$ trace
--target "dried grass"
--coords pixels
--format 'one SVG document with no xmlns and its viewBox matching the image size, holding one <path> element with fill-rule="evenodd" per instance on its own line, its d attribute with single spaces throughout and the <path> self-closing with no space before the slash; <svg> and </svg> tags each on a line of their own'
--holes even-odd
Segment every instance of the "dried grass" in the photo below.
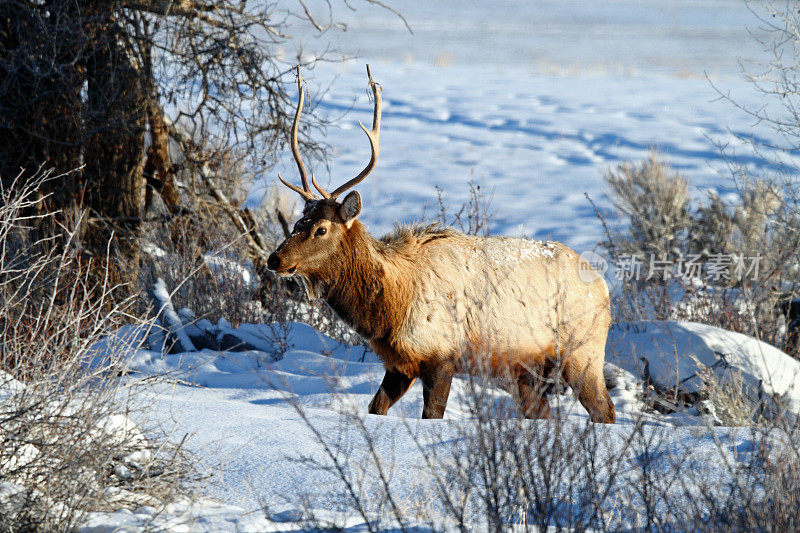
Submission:
<svg viewBox="0 0 800 533">
<path fill-rule="evenodd" d="M 3 246 L 0 252 L 0 289 L 4 297 L 0 305 L 0 531 L 64 531 L 76 527 L 88 512 L 150 505 L 158 508 L 189 489 L 190 469 L 183 450 L 155 428 L 147 428 L 147 438 L 128 416 L 145 406 L 144 385 L 133 385 L 118 378 L 117 371 L 125 366 L 122 357 L 141 342 L 148 323 L 120 330 L 121 323 L 131 322 L 132 297 L 114 302 L 116 288 L 89 275 L 92 265 L 83 263 L 74 245 L 75 232 L 65 228 L 60 241 L 29 242 L 27 208 L 38 202 L 37 189 L 44 181 L 59 178 L 48 172 L 40 172 L 37 178 L 13 189 L 0 191 L 0 224 Z"/>
</svg>

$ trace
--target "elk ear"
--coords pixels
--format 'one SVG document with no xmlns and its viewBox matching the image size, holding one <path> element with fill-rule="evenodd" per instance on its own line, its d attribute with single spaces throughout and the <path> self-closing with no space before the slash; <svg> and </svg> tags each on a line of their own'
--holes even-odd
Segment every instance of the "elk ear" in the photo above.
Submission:
<svg viewBox="0 0 800 533">
<path fill-rule="evenodd" d="M 343 200 L 339 208 L 339 214 L 344 220 L 348 229 L 352 224 L 353 222 L 359 214 L 361 210 L 361 201 L 360 194 L 356 191 L 351 191 Z"/>
</svg>

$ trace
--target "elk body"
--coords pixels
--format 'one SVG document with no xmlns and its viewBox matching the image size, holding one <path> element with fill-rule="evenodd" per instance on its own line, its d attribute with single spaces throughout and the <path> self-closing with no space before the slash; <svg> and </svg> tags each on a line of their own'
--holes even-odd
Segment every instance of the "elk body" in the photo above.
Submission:
<svg viewBox="0 0 800 533">
<path fill-rule="evenodd" d="M 420 378 L 424 397 L 423 419 L 443 417 L 453 376 L 459 372 L 487 372 L 512 384 L 512 393 L 519 399 L 522 412 L 528 417 L 547 418 L 550 412 L 543 384 L 557 372 L 570 384 L 593 421 L 613 423 L 616 415 L 603 378 L 605 343 L 610 321 L 608 289 L 600 276 L 581 276 L 581 258 L 563 244 L 502 237 L 481 238 L 434 226 L 401 227 L 382 239 L 374 239 L 357 219 L 361 209 L 361 197 L 354 190 L 338 201 L 338 196 L 364 179 L 377 162 L 381 112 L 380 88 L 369 74 L 369 81 L 375 101 L 372 131 L 361 125 L 369 138 L 373 154 L 367 167 L 357 176 L 329 194 L 312 179 L 319 196 L 311 191 L 297 145 L 297 127 L 303 104 L 303 83 L 298 71 L 300 98 L 292 130 L 291 146 L 301 177 L 302 189 L 280 180 L 306 200 L 303 214 L 290 235 L 269 258 L 268 266 L 279 275 L 301 276 L 311 296 L 324 299 L 334 311 L 368 341 L 387 369 L 380 387 L 369 406 L 369 413 L 384 414 Z"/>
</svg>

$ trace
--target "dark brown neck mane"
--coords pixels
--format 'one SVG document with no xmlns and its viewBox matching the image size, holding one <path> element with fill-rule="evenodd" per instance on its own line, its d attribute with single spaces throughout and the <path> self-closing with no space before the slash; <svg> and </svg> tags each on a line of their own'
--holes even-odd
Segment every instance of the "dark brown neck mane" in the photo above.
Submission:
<svg viewBox="0 0 800 533">
<path fill-rule="evenodd" d="M 342 240 L 337 262 L 332 263 L 324 270 L 309 275 L 308 279 L 317 295 L 323 298 L 336 313 L 367 340 L 385 340 L 400 324 L 410 303 L 410 292 L 407 287 L 404 291 L 396 279 L 387 274 L 385 267 L 387 261 L 392 261 L 384 252 L 386 245 L 370 236 L 360 222 L 355 221 Z"/>
</svg>

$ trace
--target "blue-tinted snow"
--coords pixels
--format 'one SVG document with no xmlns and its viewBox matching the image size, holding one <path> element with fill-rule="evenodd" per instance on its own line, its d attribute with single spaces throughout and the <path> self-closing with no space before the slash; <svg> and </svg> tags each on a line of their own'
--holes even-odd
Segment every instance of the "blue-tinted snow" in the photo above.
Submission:
<svg viewBox="0 0 800 533">
<path fill-rule="evenodd" d="M 334 123 L 324 139 L 330 146 L 330 174 L 320 163 L 312 166 L 323 185 L 337 186 L 357 173 L 369 159 L 369 145 L 356 123 L 372 120 L 363 63 L 371 63 L 374 77 L 382 84 L 384 105 L 379 164 L 359 189 L 365 202 L 362 218 L 376 235 L 388 232 L 396 221 L 409 222 L 436 213 L 436 185 L 443 189 L 446 202 L 455 208 L 468 198 L 468 182 L 482 183 L 492 199 L 493 233 L 557 239 L 579 250 L 593 249 L 603 233 L 585 192 L 603 208 L 609 208 L 601 172 L 624 161 L 639 161 L 654 147 L 688 178 L 697 197 L 710 188 L 724 195 L 734 189 L 720 143 L 741 162 L 763 170 L 769 163 L 751 152 L 738 137 L 775 140 L 775 134 L 763 128 L 753 128 L 754 119 L 719 97 L 718 89 L 753 109 L 764 103 L 742 77 L 738 61 L 743 60 L 756 72 L 755 62 L 768 60 L 748 33 L 748 27 L 758 35 L 758 20 L 738 1 L 679 2 L 675 1 L 550 2 L 400 2 L 398 8 L 406 15 L 415 33 L 406 32 L 401 22 L 385 12 L 369 8 L 338 13 L 348 21 L 348 32 L 303 39 L 307 50 L 330 40 L 358 60 L 321 65 L 306 75 L 313 100 Z M 298 179 L 289 152 L 249 198 L 258 203 L 266 184 L 274 182 L 276 172 Z"/>
</svg>

